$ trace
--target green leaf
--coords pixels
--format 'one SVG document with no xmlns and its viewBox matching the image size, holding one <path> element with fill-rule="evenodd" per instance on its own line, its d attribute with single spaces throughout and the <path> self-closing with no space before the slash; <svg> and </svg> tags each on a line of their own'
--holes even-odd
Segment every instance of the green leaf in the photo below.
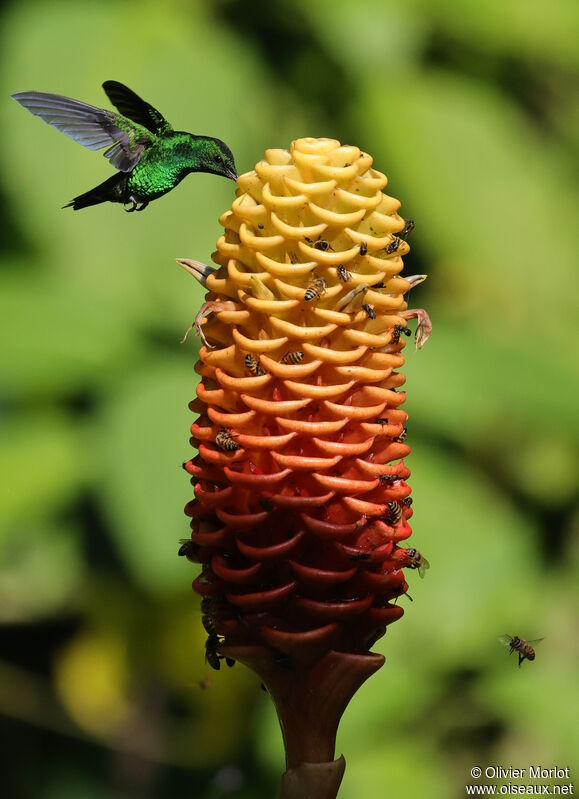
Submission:
<svg viewBox="0 0 579 799">
<path fill-rule="evenodd" d="M 577 187 L 569 177 L 567 154 L 554 142 L 545 142 L 520 114 L 497 92 L 448 73 L 434 72 L 423 74 L 402 73 L 397 76 L 404 88 L 396 97 L 396 114 L 393 118 L 389 105 L 377 103 L 382 77 L 372 78 L 352 111 L 353 116 L 374 119 L 369 139 L 377 168 L 389 174 L 392 192 L 403 201 L 402 213 L 417 220 L 412 243 L 418 243 L 432 265 L 427 291 L 432 292 L 440 312 L 497 340 L 508 340 L 511 345 L 536 354 L 537 363 L 559 364 L 568 358 L 574 342 L 579 341 L 579 326 L 572 293 L 564 288 L 573 285 L 575 273 L 574 255 L 579 245 L 579 232 L 575 222 L 575 210 L 579 202 Z M 412 252 L 406 260 L 406 269 L 412 269 Z M 561 354 L 552 344 L 561 340 Z M 556 236 L 547 233 L 556 225 Z"/>
<path fill-rule="evenodd" d="M 3 489 L 0 510 L 0 531 L 3 537 L 9 538 L 18 535 L 19 526 L 33 522 L 42 526 L 51 516 L 64 508 L 76 494 L 87 479 L 87 464 L 83 452 L 83 437 L 73 424 L 58 414 L 31 414 L 12 418 L 8 417 L 2 430 L 3 446 L 0 452 L 0 483 Z"/>
<path fill-rule="evenodd" d="M 447 772 L 440 756 L 435 752 L 428 748 L 425 741 L 415 736 L 402 737 L 396 731 L 396 720 L 392 717 L 384 719 L 382 737 L 374 741 L 365 752 L 358 752 L 356 757 L 347 758 L 347 767 L 340 790 L 340 799 L 359 799 L 359 797 L 377 797 L 424 796 L 430 799 L 442 799 L 449 796 Z"/>
<path fill-rule="evenodd" d="M 579 26 L 579 8 L 575 0 L 553 0 L 547 13 L 541 3 L 524 0 L 511 0 L 507 3 L 499 3 L 494 0 L 483 0 L 466 4 L 459 0 L 444 0 L 435 4 L 422 0 L 414 2 L 415 13 L 426 17 L 437 30 L 442 29 L 462 39 L 465 45 L 508 56 L 519 56 L 531 59 L 533 63 L 550 62 L 559 66 L 576 66 L 579 62 L 575 34 Z"/>
<path fill-rule="evenodd" d="M 3 390 L 8 396 L 19 397 L 31 394 L 65 396 L 106 380 L 128 360 L 138 343 L 123 323 L 121 314 L 102 304 L 96 305 L 87 300 L 86 296 L 76 295 L 45 276 L 34 276 L 24 272 L 20 274 L 4 275 L 0 283 L 0 315 L 4 322 L 3 346 L 0 352 L 0 370 L 3 376 Z"/>
<path fill-rule="evenodd" d="M 45 520 L 38 520 L 22 524 L 13 532 L 11 540 L 2 542 L 0 565 L 0 618 L 2 622 L 19 623 L 42 619 L 75 605 L 85 571 L 80 546 L 80 537 L 77 529 Z"/>
<path fill-rule="evenodd" d="M 103 474 L 100 490 L 119 550 L 136 581 L 151 591 L 174 591 L 192 578 L 191 565 L 177 554 L 180 538 L 189 536 L 189 524 L 183 512 L 184 504 L 194 496 L 186 475 L 181 467 L 182 462 L 190 457 L 192 452 L 188 443 L 189 430 L 194 418 L 186 406 L 194 397 L 198 375 L 175 360 L 149 364 L 146 373 L 132 375 L 105 414 L 99 432 Z"/>
</svg>

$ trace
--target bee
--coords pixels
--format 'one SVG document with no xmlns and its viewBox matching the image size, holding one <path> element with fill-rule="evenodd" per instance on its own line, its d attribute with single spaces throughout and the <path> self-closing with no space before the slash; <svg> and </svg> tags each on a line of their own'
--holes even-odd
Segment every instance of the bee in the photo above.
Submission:
<svg viewBox="0 0 579 799">
<path fill-rule="evenodd" d="M 199 551 L 199 546 L 190 539 L 181 539 L 180 543 L 180 547 L 178 551 L 178 556 L 185 557 L 189 560 L 196 561 Z"/>
<path fill-rule="evenodd" d="M 396 501 L 390 501 L 387 503 L 388 511 L 387 522 L 390 526 L 394 526 L 400 523 L 403 517 L 403 511 L 401 505 Z"/>
<path fill-rule="evenodd" d="M 416 548 L 408 548 L 406 551 L 406 555 L 408 559 L 407 568 L 417 569 L 420 577 L 423 578 L 426 570 L 430 568 L 430 563 Z"/>
<path fill-rule="evenodd" d="M 349 560 L 353 562 L 365 562 L 371 560 L 371 554 L 368 552 L 361 552 L 349 555 Z"/>
<path fill-rule="evenodd" d="M 384 417 L 380 417 L 375 420 L 375 423 L 383 425 L 384 424 L 389 424 L 388 418 Z"/>
<path fill-rule="evenodd" d="M 362 304 L 362 308 L 366 313 L 368 317 L 372 320 L 376 318 L 376 316 L 375 312 L 372 307 L 368 304 Z"/>
<path fill-rule="evenodd" d="M 362 242 L 359 247 L 359 254 L 364 257 L 367 253 L 367 244 L 366 242 Z"/>
<path fill-rule="evenodd" d="M 413 220 L 407 220 L 403 229 L 403 230 L 398 233 L 398 237 L 405 240 L 408 235 L 414 230 L 415 224 Z"/>
<path fill-rule="evenodd" d="M 260 497 L 258 501 L 261 507 L 266 511 L 271 512 L 275 510 L 275 504 L 270 498 L 266 497 Z"/>
<path fill-rule="evenodd" d="M 398 324 L 394 326 L 392 334 L 391 343 L 396 344 L 400 341 L 400 336 L 403 334 L 408 337 L 411 335 L 411 331 L 407 327 L 403 325 Z"/>
<path fill-rule="evenodd" d="M 407 428 L 403 426 L 401 433 L 393 440 L 400 443 L 401 443 L 406 439 L 407 435 Z"/>
<path fill-rule="evenodd" d="M 499 637 L 499 641 L 504 645 L 510 647 L 509 655 L 516 651 L 518 652 L 518 662 L 519 668 L 525 658 L 532 662 L 535 658 L 535 651 L 532 645 L 544 640 L 543 638 L 535 639 L 528 642 L 518 636 L 511 636 L 507 634 Z"/>
<path fill-rule="evenodd" d="M 397 237 L 394 237 L 392 241 L 386 248 L 386 252 L 387 254 L 391 254 L 395 253 L 398 249 L 400 245 L 401 241 L 401 239 Z"/>
<path fill-rule="evenodd" d="M 307 237 L 306 236 L 306 241 L 311 244 L 312 244 L 315 249 L 325 252 L 333 249 L 328 241 L 320 238 L 313 240 Z"/>
<path fill-rule="evenodd" d="M 214 625 L 214 615 L 207 613 L 202 615 L 201 619 L 203 627 L 210 637 L 212 636 L 218 639 L 218 635 Z"/>
<path fill-rule="evenodd" d="M 406 596 L 411 602 L 413 602 L 413 598 L 411 596 L 408 592 L 407 587 L 405 590 L 403 586 L 401 586 L 396 595 L 395 602 L 396 604 L 398 599 L 398 598 L 402 596 Z"/>
<path fill-rule="evenodd" d="M 298 351 L 288 351 L 281 359 L 281 363 L 293 365 L 297 365 L 302 361 L 305 356 L 304 352 Z"/>
<path fill-rule="evenodd" d="M 204 614 L 208 614 L 214 612 L 220 601 L 212 597 L 204 596 L 201 601 L 201 609 Z"/>
<path fill-rule="evenodd" d="M 306 290 L 304 295 L 304 299 L 306 302 L 310 302 L 314 300 L 319 300 L 326 291 L 326 281 L 322 278 L 314 278 L 311 283 Z"/>
<path fill-rule="evenodd" d="M 410 507 L 413 503 L 413 498 L 411 497 L 407 497 L 400 500 L 400 503 L 406 506 L 406 507 Z"/>
<path fill-rule="evenodd" d="M 385 474 L 379 476 L 379 482 L 381 483 L 392 484 L 402 479 L 396 474 Z"/>
<path fill-rule="evenodd" d="M 348 272 L 343 264 L 339 264 L 337 267 L 338 277 L 345 283 L 349 282 L 351 279 L 351 274 Z"/>
<path fill-rule="evenodd" d="M 232 436 L 231 431 L 225 428 L 221 427 L 215 439 L 215 444 L 221 449 L 227 452 L 233 452 L 240 449 L 240 445 L 235 442 Z"/>
<path fill-rule="evenodd" d="M 223 657 L 216 651 L 221 642 L 219 637 L 215 632 L 210 632 L 205 645 L 205 660 L 214 670 L 220 670 L 221 664 Z"/>
<path fill-rule="evenodd" d="M 247 353 L 245 357 L 245 366 L 248 371 L 254 376 L 259 376 L 265 374 L 260 364 L 259 360 L 254 357 L 251 353 Z"/>
</svg>

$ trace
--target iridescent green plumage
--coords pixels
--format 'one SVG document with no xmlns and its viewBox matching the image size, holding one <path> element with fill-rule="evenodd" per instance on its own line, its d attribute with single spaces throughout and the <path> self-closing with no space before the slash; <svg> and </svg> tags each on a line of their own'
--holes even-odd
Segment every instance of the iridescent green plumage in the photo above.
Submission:
<svg viewBox="0 0 579 799">
<path fill-rule="evenodd" d="M 67 205 L 77 209 L 107 201 L 131 204 L 130 211 L 143 210 L 149 202 L 172 190 L 190 172 L 208 172 L 233 179 L 237 178 L 233 155 L 227 146 L 219 139 L 174 130 L 158 111 L 121 83 L 107 80 L 103 85 L 105 92 L 120 113 L 98 108 L 64 96 L 31 91 L 18 93 L 11 96 L 31 112 L 84 146 L 95 150 L 107 148 L 104 154 L 121 173 L 112 176 L 95 188 L 75 198 Z"/>
</svg>

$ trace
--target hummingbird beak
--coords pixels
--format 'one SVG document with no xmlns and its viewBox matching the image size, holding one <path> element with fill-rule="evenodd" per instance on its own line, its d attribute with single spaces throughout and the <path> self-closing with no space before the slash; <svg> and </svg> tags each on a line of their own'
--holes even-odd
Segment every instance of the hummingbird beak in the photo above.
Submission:
<svg viewBox="0 0 579 799">
<path fill-rule="evenodd" d="M 227 169 L 226 172 L 227 177 L 235 181 L 237 181 L 238 176 L 235 171 L 231 169 Z"/>
</svg>

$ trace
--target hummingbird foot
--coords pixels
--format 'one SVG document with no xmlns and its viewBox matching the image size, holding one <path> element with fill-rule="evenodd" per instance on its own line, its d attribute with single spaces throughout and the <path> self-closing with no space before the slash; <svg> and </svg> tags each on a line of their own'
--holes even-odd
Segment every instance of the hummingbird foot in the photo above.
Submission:
<svg viewBox="0 0 579 799">
<path fill-rule="evenodd" d="M 126 213 L 127 212 L 133 212 L 138 209 L 137 208 L 137 201 L 135 197 L 131 195 L 128 201 L 132 204 L 132 208 L 125 208 Z M 126 202 L 125 205 L 127 204 Z"/>
<path fill-rule="evenodd" d="M 139 212 L 142 211 L 148 206 L 149 202 L 150 201 L 145 201 L 141 203 L 140 207 L 137 207 L 135 210 Z"/>
</svg>

